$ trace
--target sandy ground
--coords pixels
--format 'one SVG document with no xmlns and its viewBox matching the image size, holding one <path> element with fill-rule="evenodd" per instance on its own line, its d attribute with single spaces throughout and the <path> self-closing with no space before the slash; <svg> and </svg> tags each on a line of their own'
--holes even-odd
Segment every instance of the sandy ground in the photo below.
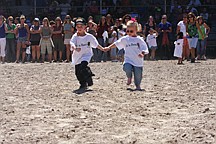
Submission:
<svg viewBox="0 0 216 144">
<path fill-rule="evenodd" d="M 192 64 L 186 62 L 184 66 L 180 66 L 176 65 L 176 61 L 159 61 L 155 62 L 149 61 L 145 62 L 142 86 L 145 90 L 141 92 L 127 90 L 126 79 L 120 63 L 95 63 L 90 65 L 95 74 L 94 81 L 95 85 L 88 92 L 78 95 L 72 92 L 79 87 L 79 86 L 74 74 L 74 70 L 70 64 L 59 63 L 31 64 L 0 64 L 0 144 L 7 144 L 93 144 L 186 144 L 216 144 L 216 60 L 208 60 L 200 63 Z M 135 87 L 132 84 L 131 88 Z"/>
</svg>

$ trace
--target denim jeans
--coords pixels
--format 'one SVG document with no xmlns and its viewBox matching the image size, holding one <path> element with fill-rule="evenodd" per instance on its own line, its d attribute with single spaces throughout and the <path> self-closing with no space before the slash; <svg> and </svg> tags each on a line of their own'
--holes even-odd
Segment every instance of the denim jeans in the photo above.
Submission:
<svg viewBox="0 0 216 144">
<path fill-rule="evenodd" d="M 11 62 L 14 62 L 16 58 L 15 54 L 16 54 L 15 39 L 12 38 L 12 39 L 7 38 L 6 41 L 6 59 Z"/>
<path fill-rule="evenodd" d="M 97 50 L 97 54 L 96 58 L 97 56 L 97 61 L 100 62 L 102 61 L 100 60 L 107 61 L 107 52 L 104 52 L 98 49 Z M 103 38 L 98 38 L 98 41 L 99 43 L 102 47 L 106 47 L 106 43 L 105 43 Z"/>
<path fill-rule="evenodd" d="M 123 67 L 123 70 L 126 72 L 127 78 L 132 78 L 133 72 L 134 74 L 134 82 L 137 87 L 140 86 L 142 78 L 143 67 L 137 67 L 132 65 L 128 63 L 125 63 Z"/>
<path fill-rule="evenodd" d="M 205 53 L 205 40 L 200 40 L 199 38 L 197 46 L 197 55 L 201 56 L 200 57 L 204 55 Z"/>
</svg>

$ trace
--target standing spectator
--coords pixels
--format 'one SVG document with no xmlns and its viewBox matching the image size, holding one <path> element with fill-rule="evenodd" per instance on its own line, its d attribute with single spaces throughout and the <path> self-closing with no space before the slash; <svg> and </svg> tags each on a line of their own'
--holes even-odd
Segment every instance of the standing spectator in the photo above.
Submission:
<svg viewBox="0 0 216 144">
<path fill-rule="evenodd" d="M 172 31 L 172 27 L 171 22 L 170 24 L 167 20 L 167 16 L 165 15 L 163 15 L 162 18 L 161 23 L 159 23 L 158 27 L 160 35 L 161 47 L 162 52 L 165 59 L 169 59 L 171 58 L 171 54 L 170 43 L 169 35 Z"/>
<path fill-rule="evenodd" d="M 114 22 L 111 15 L 109 14 L 107 14 L 106 19 L 107 25 L 110 27 L 114 25 Z"/>
<path fill-rule="evenodd" d="M 52 34 L 52 30 L 50 26 L 50 24 L 48 18 L 45 17 L 43 20 L 43 24 L 40 28 L 41 39 L 40 44 L 41 47 L 42 61 L 41 60 L 42 64 L 45 60 L 45 57 L 46 51 L 47 49 L 49 61 L 51 64 L 52 60 L 52 51 L 53 43 L 51 38 Z"/>
<path fill-rule="evenodd" d="M 198 30 L 200 30 L 200 28 L 196 20 L 196 17 L 191 11 L 188 15 L 188 31 L 189 39 L 188 37 L 190 51 L 191 53 L 191 63 L 195 63 L 195 50 L 197 46 L 198 38 Z"/>
<path fill-rule="evenodd" d="M 145 25 L 144 28 L 144 33 L 146 38 L 149 33 L 149 30 L 152 29 L 156 30 L 156 24 L 154 20 L 153 16 L 149 16 L 149 20 L 148 21 Z"/>
<path fill-rule="evenodd" d="M 200 26 L 200 31 L 198 31 L 199 38 L 198 38 L 197 53 L 197 57 L 198 61 L 199 59 L 206 60 L 205 51 L 206 51 L 205 48 L 206 38 L 208 35 L 210 31 L 210 30 L 209 26 L 205 23 L 203 18 L 202 16 L 198 16 L 197 20 L 198 22 L 199 28 Z"/>
<path fill-rule="evenodd" d="M 123 23 L 125 26 L 126 28 L 127 22 L 131 20 L 131 16 L 129 14 L 125 14 L 127 15 L 124 15 L 122 19 Z"/>
<path fill-rule="evenodd" d="M 102 16 L 98 25 L 97 30 L 97 37 L 99 44 L 103 46 L 104 47 L 106 47 L 107 43 L 106 45 L 106 40 L 103 39 L 103 36 L 102 36 L 105 31 L 108 31 L 108 26 L 106 20 L 107 19 L 103 16 Z M 107 52 L 102 52 L 102 51 L 98 49 L 97 52 L 98 50 L 97 57 L 98 55 L 97 62 L 101 62 L 102 59 L 105 63 L 107 60 Z"/>
<path fill-rule="evenodd" d="M 64 43 L 66 47 L 66 61 L 65 61 L 66 63 L 70 62 L 70 54 L 71 56 L 70 47 L 70 42 L 71 38 L 74 33 L 74 29 L 75 25 L 74 22 L 72 22 L 70 15 L 68 15 L 65 17 L 64 24 Z"/>
<path fill-rule="evenodd" d="M 184 14 L 183 16 L 183 20 L 178 23 L 177 26 L 177 32 L 175 33 L 179 34 L 181 31 L 183 34 L 183 58 L 185 58 L 189 59 L 189 55 L 190 55 L 188 42 L 187 37 L 187 23 L 188 19 L 187 18 L 187 14 Z"/>
<path fill-rule="evenodd" d="M 6 41 L 6 27 L 5 20 L 4 16 L 0 15 L 0 60 L 3 64 L 5 61 L 5 55 Z"/>
<path fill-rule="evenodd" d="M 16 59 L 16 63 L 19 63 L 20 53 L 20 49 L 22 52 L 22 63 L 25 63 L 26 49 L 26 45 L 29 44 L 30 36 L 29 26 L 25 23 L 25 19 L 26 20 L 24 15 L 21 15 L 20 20 L 20 24 L 18 24 L 16 29 L 16 33 L 18 36 L 17 44 Z"/>
<path fill-rule="evenodd" d="M 64 48 L 64 44 L 62 34 L 62 22 L 60 17 L 57 17 L 55 20 L 55 25 L 53 29 L 52 38 L 54 46 L 54 61 L 52 62 L 57 62 L 57 52 L 59 55 L 59 62 L 62 62 L 62 54 L 63 54 L 62 52 Z"/>
<path fill-rule="evenodd" d="M 6 29 L 6 54 L 7 62 L 14 62 L 15 60 L 15 32 L 16 26 L 17 25 L 13 24 L 13 18 L 14 17 L 10 16 L 8 17 L 8 21 Z"/>
<path fill-rule="evenodd" d="M 91 34 L 95 37 L 97 37 L 97 24 L 92 21 L 94 20 L 90 19 L 88 22 L 87 32 Z M 97 61 L 97 49 L 93 48 L 92 51 L 93 49 L 93 54 L 92 61 L 95 62 Z"/>
<path fill-rule="evenodd" d="M 32 55 L 32 62 L 34 63 L 37 57 L 37 62 L 39 62 L 40 58 L 40 45 L 39 47 L 41 37 L 40 36 L 40 32 L 39 30 L 40 26 L 40 22 L 39 18 L 35 18 L 33 22 L 33 24 L 30 29 L 31 36 L 30 41 L 31 41 Z"/>
</svg>

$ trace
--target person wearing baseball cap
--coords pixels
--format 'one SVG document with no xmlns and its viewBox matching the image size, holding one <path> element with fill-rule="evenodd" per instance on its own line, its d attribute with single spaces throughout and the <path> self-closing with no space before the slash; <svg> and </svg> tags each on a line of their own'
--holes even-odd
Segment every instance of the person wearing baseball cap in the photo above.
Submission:
<svg viewBox="0 0 216 144">
<path fill-rule="evenodd" d="M 74 92 L 78 93 L 82 93 L 85 92 L 88 86 L 92 86 L 93 84 L 92 76 L 94 76 L 94 75 L 88 65 L 93 55 L 92 48 L 97 48 L 103 51 L 104 49 L 98 42 L 96 38 L 92 35 L 86 32 L 86 22 L 84 18 L 77 18 L 76 22 L 76 27 L 77 31 L 73 36 L 70 42 L 71 46 L 71 51 L 73 51 L 72 58 L 72 64 L 75 65 L 75 74 L 80 84 L 80 88 Z"/>
<path fill-rule="evenodd" d="M 40 22 L 39 18 L 34 18 L 33 24 L 30 29 L 31 36 L 30 37 L 31 44 L 32 50 L 32 60 L 33 64 L 36 60 L 37 57 L 37 62 L 39 62 L 40 58 L 40 38 L 41 40 L 40 32 L 39 27 L 40 29 Z"/>
</svg>

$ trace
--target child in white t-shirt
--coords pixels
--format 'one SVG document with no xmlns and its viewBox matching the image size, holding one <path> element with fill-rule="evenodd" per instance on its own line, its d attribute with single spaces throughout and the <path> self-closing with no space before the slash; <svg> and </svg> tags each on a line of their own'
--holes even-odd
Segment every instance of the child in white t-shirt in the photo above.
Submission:
<svg viewBox="0 0 216 144">
<path fill-rule="evenodd" d="M 117 47 L 120 51 L 120 49 L 124 49 L 125 50 L 124 63 L 123 69 L 126 73 L 128 79 L 127 84 L 128 85 L 130 85 L 132 81 L 132 75 L 134 75 L 134 81 L 136 88 L 136 90 L 141 90 L 140 84 L 141 84 L 144 59 L 143 60 L 144 55 L 149 53 L 148 48 L 145 42 L 142 37 L 138 36 L 137 35 L 137 29 L 138 25 L 137 22 L 131 21 L 130 20 L 127 24 L 127 36 L 125 36 L 119 39 L 119 40 L 112 44 L 107 48 L 104 49 L 107 51 L 111 49 Z"/>
<path fill-rule="evenodd" d="M 180 65 L 184 63 L 182 63 L 183 47 L 183 41 L 184 43 L 183 37 L 183 33 L 181 32 L 179 32 L 177 36 L 177 40 L 173 43 L 175 44 L 174 56 L 178 58 L 178 63 L 176 64 Z"/>
<path fill-rule="evenodd" d="M 72 52 L 73 50 L 72 59 L 72 64 L 75 65 L 75 73 L 78 80 L 80 84 L 80 89 L 79 87 L 78 92 L 81 91 L 86 90 L 87 86 L 92 86 L 93 84 L 92 76 L 94 76 L 94 75 L 91 70 L 89 66 L 88 68 L 88 63 L 89 63 L 93 55 L 92 48 L 97 48 L 101 50 L 102 51 L 104 50 L 102 46 L 100 46 L 98 42 L 94 36 L 90 34 L 89 34 L 85 31 L 86 27 L 86 24 L 84 19 L 82 18 L 78 18 L 76 21 L 76 27 L 77 31 L 73 36 L 70 41 L 71 49 Z"/>
<path fill-rule="evenodd" d="M 151 54 L 150 58 L 151 60 L 155 60 L 155 54 L 157 47 L 157 43 L 156 39 L 158 36 L 158 32 L 155 30 L 151 28 L 149 31 L 149 33 L 146 39 L 146 41 L 148 45 L 150 50 L 151 50 Z"/>
<path fill-rule="evenodd" d="M 109 44 L 112 44 L 118 40 L 119 35 L 117 26 L 113 26 L 113 31 L 111 37 L 111 43 Z M 114 49 L 111 49 L 110 53 L 112 62 L 118 61 L 117 60 L 117 52 L 116 48 L 112 48 Z"/>
</svg>

